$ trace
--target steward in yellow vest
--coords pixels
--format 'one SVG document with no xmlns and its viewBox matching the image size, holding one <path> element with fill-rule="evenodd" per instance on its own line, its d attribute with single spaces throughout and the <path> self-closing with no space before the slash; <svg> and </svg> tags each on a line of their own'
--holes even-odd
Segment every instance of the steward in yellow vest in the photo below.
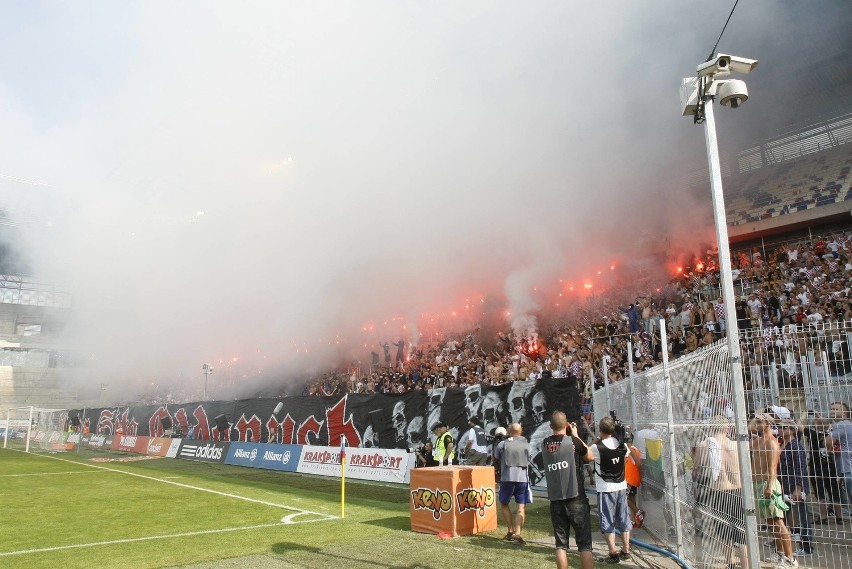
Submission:
<svg viewBox="0 0 852 569">
<path fill-rule="evenodd" d="M 434 459 L 442 466 L 452 464 L 455 456 L 455 448 L 453 436 L 448 432 L 448 426 L 443 423 L 437 423 L 432 428 L 433 433 L 436 437 L 433 454 Z"/>
</svg>

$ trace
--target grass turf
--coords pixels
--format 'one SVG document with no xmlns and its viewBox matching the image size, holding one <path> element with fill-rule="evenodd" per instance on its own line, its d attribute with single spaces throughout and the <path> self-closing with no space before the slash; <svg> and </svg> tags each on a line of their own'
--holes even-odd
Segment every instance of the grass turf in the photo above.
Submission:
<svg viewBox="0 0 852 569">
<path fill-rule="evenodd" d="M 521 567 L 552 567 L 555 559 L 551 546 L 532 544 L 522 547 L 503 541 L 504 527 L 490 533 L 444 540 L 410 531 L 408 488 L 347 481 L 346 519 L 327 518 L 340 515 L 340 480 L 181 460 L 159 459 L 124 462 L 95 462 L 91 459 L 124 456 L 91 451 L 51 454 L 0 450 L 0 563 L 0 567 L 25 569 L 95 567 L 148 568 L 175 567 L 259 555 L 274 567 L 277 560 L 288 566 L 326 568 L 330 566 L 423 568 L 512 566 Z M 547 500 L 540 500 L 528 508 L 525 538 L 546 540 L 551 533 Z M 295 513 L 292 525 L 281 524 L 282 518 Z M 572 554 L 571 565 L 579 564 Z"/>
</svg>

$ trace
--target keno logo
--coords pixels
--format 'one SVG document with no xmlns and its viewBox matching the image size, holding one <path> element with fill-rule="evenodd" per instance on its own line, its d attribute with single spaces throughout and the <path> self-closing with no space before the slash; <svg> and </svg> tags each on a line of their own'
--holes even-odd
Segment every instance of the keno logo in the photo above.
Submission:
<svg viewBox="0 0 852 569">
<path fill-rule="evenodd" d="M 466 488 L 456 494 L 459 514 L 469 510 L 477 510 L 480 517 L 484 517 L 486 509 L 495 506 L 495 493 L 493 488 L 487 487 L 481 487 L 479 491 L 473 488 Z"/>
<path fill-rule="evenodd" d="M 411 499 L 414 510 L 430 510 L 435 520 L 439 520 L 444 512 L 449 512 L 452 508 L 452 497 L 449 492 L 438 490 L 433 490 L 426 488 L 420 488 L 411 491 Z"/>
</svg>

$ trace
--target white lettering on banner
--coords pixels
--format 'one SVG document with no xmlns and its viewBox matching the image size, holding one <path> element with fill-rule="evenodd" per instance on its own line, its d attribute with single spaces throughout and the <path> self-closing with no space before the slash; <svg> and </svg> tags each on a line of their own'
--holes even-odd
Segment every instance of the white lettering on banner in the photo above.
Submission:
<svg viewBox="0 0 852 569">
<path fill-rule="evenodd" d="M 157 442 L 156 439 L 150 439 L 147 450 L 147 454 L 158 453 L 162 452 L 162 442 Z"/>
<path fill-rule="evenodd" d="M 266 450 L 263 456 L 263 460 L 268 461 L 279 461 L 286 465 L 290 462 L 291 454 L 289 450 L 282 453 Z"/>
<path fill-rule="evenodd" d="M 127 447 L 135 447 L 137 441 L 137 437 L 133 436 L 121 436 L 119 445 Z"/>
<path fill-rule="evenodd" d="M 207 446 L 197 448 L 195 454 L 195 458 L 205 458 L 213 460 L 217 460 L 221 458 L 223 449 L 212 446 Z"/>
<path fill-rule="evenodd" d="M 553 464 L 549 464 L 547 467 L 549 471 L 556 471 L 561 469 L 568 468 L 568 462 L 566 461 L 562 461 Z"/>
<path fill-rule="evenodd" d="M 257 449 L 255 448 L 253 448 L 250 453 L 249 458 L 252 462 L 253 461 L 256 459 L 257 455 Z"/>
<path fill-rule="evenodd" d="M 186 458 L 204 458 L 212 460 L 218 460 L 222 457 L 223 448 L 218 448 L 212 445 L 203 445 L 205 446 L 191 445 L 188 444 L 183 446 L 180 452 L 180 456 Z"/>
<path fill-rule="evenodd" d="M 234 455 L 235 458 L 239 458 L 253 460 L 253 454 L 256 455 L 255 451 L 250 452 L 244 449 L 239 448 L 235 450 Z"/>
<path fill-rule="evenodd" d="M 89 446 L 97 448 L 103 446 L 105 442 L 105 437 L 101 435 L 95 435 L 90 438 L 89 442 Z"/>
</svg>

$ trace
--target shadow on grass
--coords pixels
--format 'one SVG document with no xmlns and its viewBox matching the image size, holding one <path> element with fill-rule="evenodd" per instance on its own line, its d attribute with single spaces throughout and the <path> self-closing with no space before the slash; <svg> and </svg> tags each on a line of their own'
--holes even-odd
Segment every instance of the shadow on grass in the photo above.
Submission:
<svg viewBox="0 0 852 569">
<path fill-rule="evenodd" d="M 344 566 L 350 564 L 354 561 L 361 562 L 377 567 L 385 567 L 391 569 L 439 569 L 433 566 L 424 564 L 417 562 L 407 565 L 382 563 L 371 558 L 360 559 L 349 555 L 338 555 L 317 547 L 313 547 L 297 543 L 281 542 L 272 545 L 271 551 L 277 555 L 283 555 L 295 553 L 305 553 L 318 557 L 323 557 L 328 559 L 330 563 L 336 560 L 339 565 Z"/>
<path fill-rule="evenodd" d="M 502 537 L 478 534 L 467 538 L 472 545 L 485 549 L 518 550 L 534 549 L 544 547 L 540 544 L 534 543 L 528 541 L 526 545 L 522 546 L 514 542 L 507 541 Z"/>
<path fill-rule="evenodd" d="M 409 516 L 395 516 L 393 517 L 389 517 L 360 522 L 365 525 L 370 525 L 388 529 L 399 530 L 409 530 L 411 525 L 410 518 Z"/>
</svg>

